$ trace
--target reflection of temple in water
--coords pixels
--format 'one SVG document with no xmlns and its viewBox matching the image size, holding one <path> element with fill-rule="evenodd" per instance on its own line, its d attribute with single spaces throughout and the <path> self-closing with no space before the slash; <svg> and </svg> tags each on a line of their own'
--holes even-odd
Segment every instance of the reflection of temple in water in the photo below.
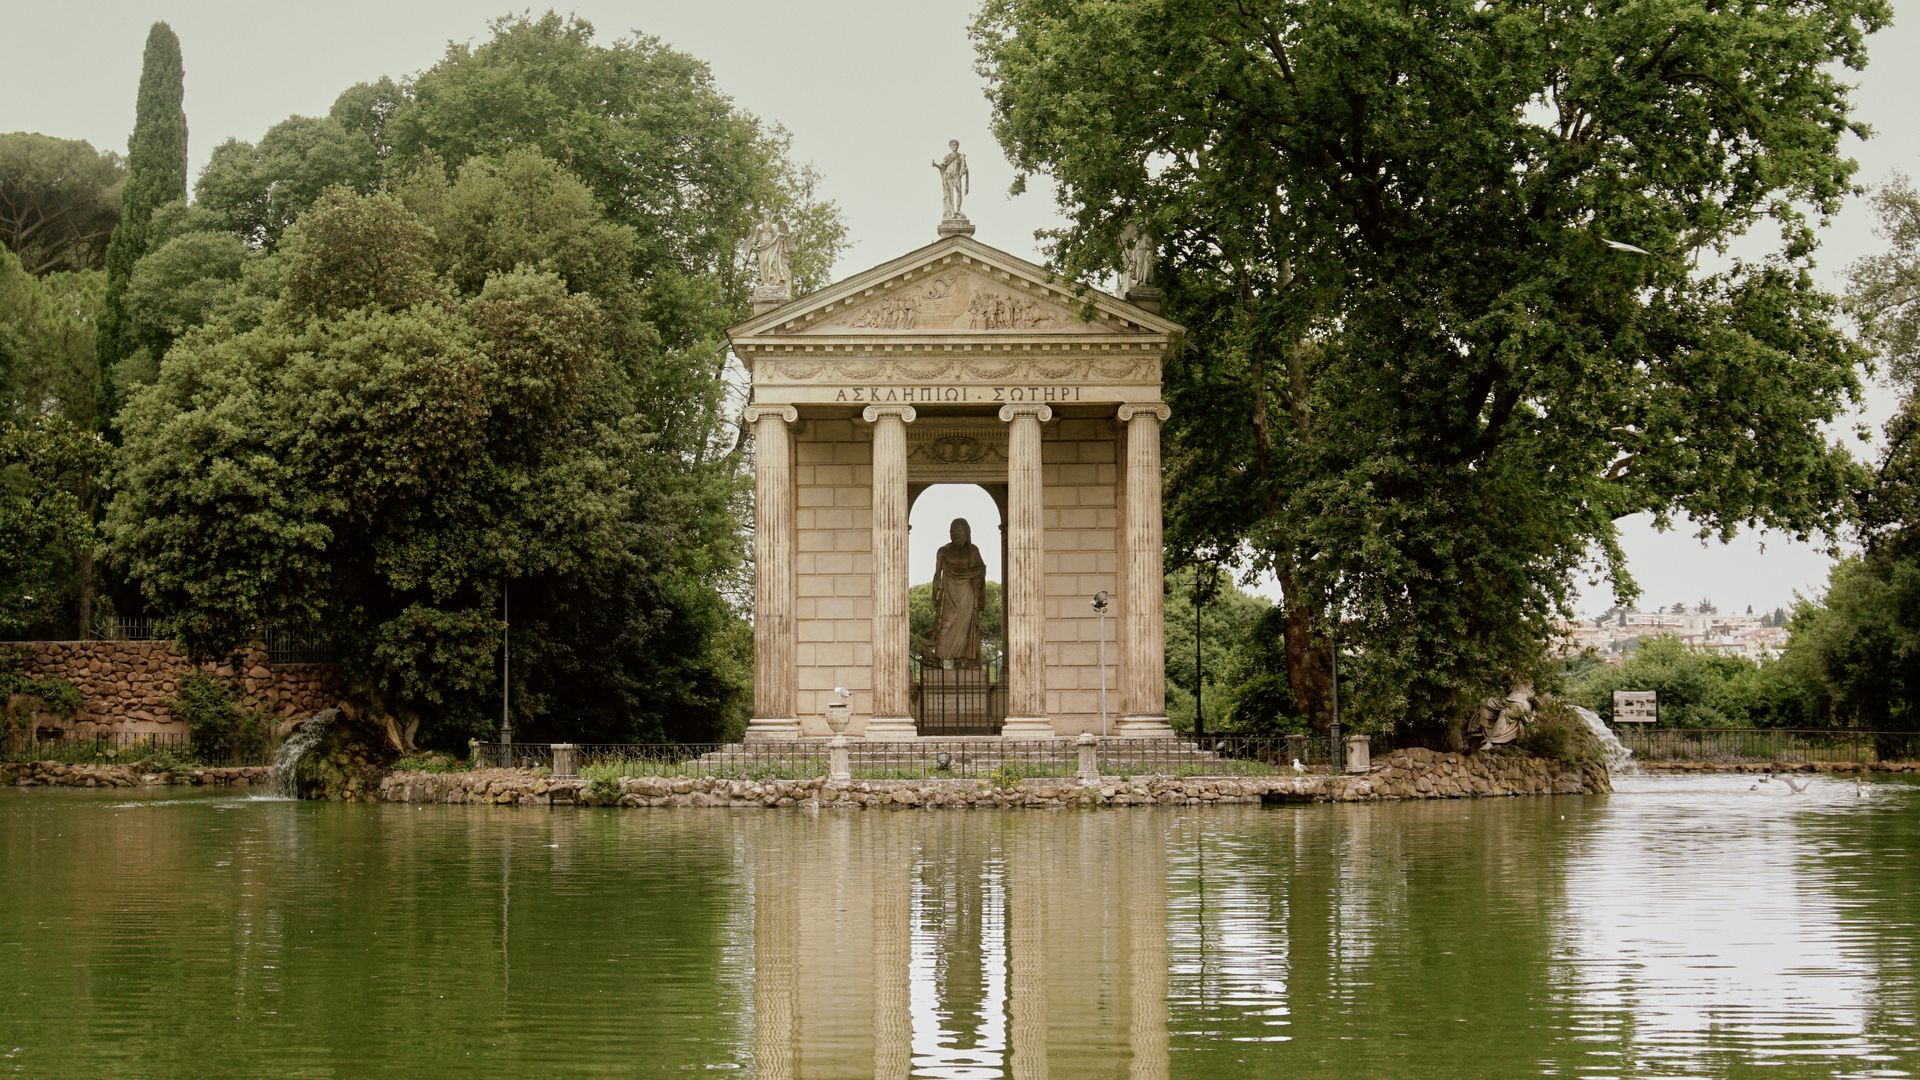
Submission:
<svg viewBox="0 0 1920 1080">
<path fill-rule="evenodd" d="M 1072 816 L 1047 814 L 982 822 L 963 815 L 931 817 L 910 833 L 883 815 L 824 818 L 803 843 L 752 843 L 754 1057 L 761 1076 L 990 1076 L 1111 1075 L 1116 1066 L 1141 1077 L 1167 1075 L 1166 847 L 1151 836 L 1149 814 L 1112 829 L 1088 830 Z"/>
</svg>

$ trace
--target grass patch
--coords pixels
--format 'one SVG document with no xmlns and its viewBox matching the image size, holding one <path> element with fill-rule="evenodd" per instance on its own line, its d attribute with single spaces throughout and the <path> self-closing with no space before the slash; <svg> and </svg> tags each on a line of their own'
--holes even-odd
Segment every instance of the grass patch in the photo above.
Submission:
<svg viewBox="0 0 1920 1080">
<path fill-rule="evenodd" d="M 390 768 L 395 771 L 403 771 L 429 773 L 443 773 L 468 770 L 468 764 L 447 753 L 427 752 L 403 756 L 395 760 Z"/>
<path fill-rule="evenodd" d="M 721 760 L 644 758 L 600 759 L 580 767 L 579 775 L 590 783 L 596 779 L 648 778 L 689 779 L 707 778 L 752 781 L 813 779 L 827 775 L 827 760 L 823 757 L 815 761 L 800 759 L 785 760 L 773 759 L 733 761 Z"/>
</svg>

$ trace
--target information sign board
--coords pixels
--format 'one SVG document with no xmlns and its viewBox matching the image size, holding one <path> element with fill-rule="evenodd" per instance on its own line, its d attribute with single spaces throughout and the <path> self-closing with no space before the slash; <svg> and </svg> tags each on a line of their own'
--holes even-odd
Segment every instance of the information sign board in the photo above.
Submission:
<svg viewBox="0 0 1920 1080">
<path fill-rule="evenodd" d="M 1616 723 L 1655 723 L 1658 719 L 1658 691 L 1633 691 L 1615 690 L 1613 694 L 1612 720 Z"/>
</svg>

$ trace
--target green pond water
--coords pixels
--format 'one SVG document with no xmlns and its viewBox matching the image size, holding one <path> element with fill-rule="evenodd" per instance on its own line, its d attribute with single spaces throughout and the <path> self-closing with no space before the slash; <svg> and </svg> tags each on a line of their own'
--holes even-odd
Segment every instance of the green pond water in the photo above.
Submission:
<svg viewBox="0 0 1920 1080">
<path fill-rule="evenodd" d="M 215 795 L 0 790 L 0 1073 L 36 1076 L 407 1077 L 612 1075 L 1197 1077 L 1448 1076 L 1912 1076 L 1920 1062 L 1920 784 L 1821 778 L 1803 795 L 1747 777 L 1621 777 L 1616 795 L 1375 805 L 1008 812 L 646 811 L 314 804 Z"/>
</svg>

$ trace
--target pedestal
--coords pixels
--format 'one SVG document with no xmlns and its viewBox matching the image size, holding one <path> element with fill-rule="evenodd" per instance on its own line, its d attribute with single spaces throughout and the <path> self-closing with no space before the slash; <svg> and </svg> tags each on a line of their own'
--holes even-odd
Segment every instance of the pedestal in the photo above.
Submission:
<svg viewBox="0 0 1920 1080">
<path fill-rule="evenodd" d="M 911 717 L 877 717 L 869 718 L 863 737 L 868 741 L 907 741 L 919 738 L 915 723 Z"/>
</svg>

